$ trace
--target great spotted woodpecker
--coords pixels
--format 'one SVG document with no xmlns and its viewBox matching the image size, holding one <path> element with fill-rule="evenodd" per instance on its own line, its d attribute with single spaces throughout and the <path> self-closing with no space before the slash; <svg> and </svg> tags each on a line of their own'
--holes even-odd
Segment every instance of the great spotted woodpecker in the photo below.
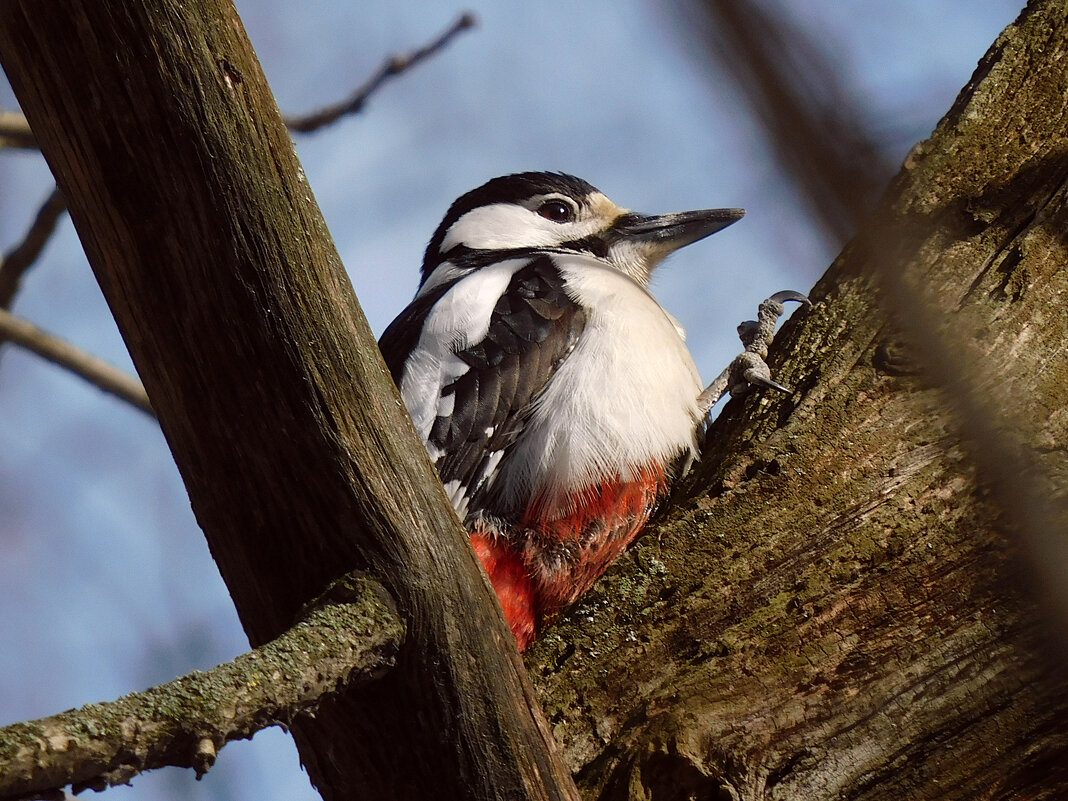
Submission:
<svg viewBox="0 0 1068 801">
<path fill-rule="evenodd" d="M 493 585 L 521 650 L 527 646 L 547 620 L 578 599 L 637 535 L 667 491 L 680 466 L 697 456 L 698 434 L 710 408 L 733 378 L 706 392 L 684 340 L 684 328 L 649 294 L 650 273 L 666 255 L 736 222 L 745 212 L 731 207 L 646 217 L 623 209 L 585 181 L 568 175 L 538 172 L 499 177 L 456 199 L 427 246 L 417 296 L 382 335 L 380 346 L 405 403 Z M 775 386 L 756 366 L 745 378 Z"/>
</svg>

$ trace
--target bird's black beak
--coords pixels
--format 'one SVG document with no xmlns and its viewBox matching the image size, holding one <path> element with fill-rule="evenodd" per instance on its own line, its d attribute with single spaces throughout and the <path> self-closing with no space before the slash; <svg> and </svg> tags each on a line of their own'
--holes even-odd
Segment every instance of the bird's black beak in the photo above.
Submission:
<svg viewBox="0 0 1068 801">
<path fill-rule="evenodd" d="M 608 236 L 609 258 L 618 268 L 644 284 L 657 264 L 673 251 L 693 243 L 721 230 L 742 218 L 745 213 L 740 207 L 691 211 L 651 216 L 629 212 L 620 216 L 610 230 Z"/>
<path fill-rule="evenodd" d="M 622 238 L 651 245 L 655 248 L 664 250 L 664 255 L 715 233 L 741 219 L 746 212 L 742 208 L 723 208 L 692 211 L 650 216 L 628 213 L 619 218 L 614 227 L 615 232 Z"/>
</svg>

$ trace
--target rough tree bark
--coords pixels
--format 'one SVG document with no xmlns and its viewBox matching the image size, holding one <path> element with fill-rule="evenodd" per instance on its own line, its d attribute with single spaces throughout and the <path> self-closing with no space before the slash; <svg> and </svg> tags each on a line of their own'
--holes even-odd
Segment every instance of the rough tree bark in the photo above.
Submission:
<svg viewBox="0 0 1068 801">
<path fill-rule="evenodd" d="M 389 378 L 297 160 L 290 140 L 237 14 L 226 0 L 63 0 L 52 2 L 0 0 L 0 60 L 64 195 L 86 252 L 152 401 L 213 554 L 253 645 L 265 643 L 295 623 L 303 606 L 343 573 L 363 569 L 389 589 L 408 628 L 396 667 L 369 690 L 348 690 L 292 724 L 303 760 L 324 798 L 564 799 L 577 797 L 541 714 L 502 615 Z"/>
<path fill-rule="evenodd" d="M 777 798 L 917 799 L 1062 798 L 1068 795 L 1068 687 L 1063 666 L 1063 629 L 1068 429 L 1068 241 L 1068 3 L 1035 1 L 998 40 L 931 139 L 916 147 L 868 225 L 816 286 L 813 309 L 785 328 L 775 352 L 792 356 L 776 377 L 798 388 L 791 398 L 767 396 L 732 403 L 711 432 L 712 447 L 684 498 L 526 660 L 585 796 L 604 799 Z"/>
</svg>

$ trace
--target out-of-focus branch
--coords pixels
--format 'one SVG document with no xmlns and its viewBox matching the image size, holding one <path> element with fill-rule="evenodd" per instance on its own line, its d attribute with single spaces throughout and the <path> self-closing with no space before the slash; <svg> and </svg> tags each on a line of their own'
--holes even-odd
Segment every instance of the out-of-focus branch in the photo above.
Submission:
<svg viewBox="0 0 1068 801">
<path fill-rule="evenodd" d="M 27 149 L 37 149 L 36 140 L 24 115 L 18 112 L 9 111 L 0 109 L 0 149 L 8 148 Z"/>
<path fill-rule="evenodd" d="M 1068 657 L 1064 634 L 1068 634 L 1068 540 L 1064 535 L 1064 525 L 1068 520 L 1068 504 L 1064 498 L 1065 487 L 1039 460 L 1031 443 L 1015 441 L 1011 434 L 1016 423 L 983 395 L 977 384 L 982 375 L 974 369 L 960 331 L 944 332 L 932 302 L 907 282 L 901 271 L 901 263 L 888 255 L 898 252 L 894 242 L 886 241 L 886 233 L 869 255 L 877 278 L 883 288 L 887 302 L 910 345 L 910 349 L 924 372 L 945 390 L 969 454 L 1018 538 L 1035 578 L 1044 608 L 1062 636 L 1056 638 L 1062 657 Z"/>
<path fill-rule="evenodd" d="M 23 274 L 33 265 L 54 232 L 59 219 L 66 209 L 65 201 L 58 188 L 53 190 L 39 210 L 31 227 L 21 242 L 0 259 L 0 343 L 10 341 L 74 373 L 100 389 L 129 403 L 150 415 L 155 416 L 144 387 L 139 380 L 114 366 L 12 314 L 8 311 L 19 287 Z"/>
<path fill-rule="evenodd" d="M 444 49 L 459 33 L 475 26 L 476 18 L 471 12 L 465 12 L 447 29 L 434 40 L 411 53 L 387 58 L 377 72 L 345 101 L 322 109 L 304 116 L 286 117 L 285 122 L 289 130 L 304 133 L 312 132 L 332 123 L 344 116 L 357 113 L 363 108 L 369 98 L 389 79 L 401 74 Z"/>
<path fill-rule="evenodd" d="M 1046 658 L 1066 638 L 1035 612 L 1032 574 L 1015 559 L 1022 550 L 1047 569 L 1041 581 L 1064 594 L 1068 419 L 1068 367 L 1063 340 L 1068 320 L 1063 294 L 1068 248 L 1068 103 L 1068 29 L 1064 0 L 1034 0 L 996 42 L 932 138 L 916 147 L 863 230 L 812 292 L 814 310 L 783 330 L 770 357 L 778 377 L 797 388 L 794 395 L 730 403 L 714 425 L 687 499 L 607 574 L 587 599 L 527 656 L 587 797 L 605 800 L 664 797 L 934 799 L 1065 797 L 1068 780 L 1065 667 Z M 905 326 L 928 369 L 882 370 L 880 350 Z"/>
<path fill-rule="evenodd" d="M 771 10 L 755 0 L 740 3 L 733 0 L 700 0 L 698 5 L 705 24 L 696 26 L 709 42 L 707 50 L 737 82 L 743 96 L 763 123 L 765 132 L 787 174 L 792 177 L 813 218 L 836 249 L 852 236 L 893 173 L 893 164 L 867 126 L 860 102 L 847 90 L 841 79 L 842 72 L 821 47 L 797 26 L 791 24 L 785 9 Z"/>
<path fill-rule="evenodd" d="M 391 668 L 406 631 L 382 585 L 366 577 L 351 576 L 337 581 L 301 622 L 267 644 L 207 672 L 194 672 L 184 677 L 108 703 L 94 704 L 35 721 L 14 724 L 0 729 L 0 800 L 38 798 L 72 784 L 75 793 L 87 788 L 98 790 L 124 783 L 141 772 L 166 766 L 193 767 L 200 777 L 213 766 L 219 749 L 232 740 L 250 738 L 258 731 L 272 725 L 287 725 L 295 716 L 313 710 L 323 696 L 348 685 L 372 681 Z"/>
<path fill-rule="evenodd" d="M 155 415 L 144 388 L 138 379 L 98 358 L 12 314 L 6 310 L 0 308 L 0 341 L 8 340 L 25 348 L 48 360 L 69 370 L 105 392 L 115 395 L 154 417 Z"/>
<path fill-rule="evenodd" d="M 765 131 L 789 174 L 794 176 L 815 220 L 840 243 L 851 237 L 890 176 L 889 161 L 867 129 L 859 103 L 846 90 L 824 48 L 791 23 L 784 8 L 772 15 L 760 2 L 735 3 L 730 0 L 700 0 L 711 24 L 706 27 L 711 52 L 731 74 L 765 125 Z M 965 341 L 939 329 L 931 301 L 902 279 L 896 238 L 905 235 L 883 231 L 879 242 L 865 241 L 874 272 L 882 285 L 887 309 L 901 328 L 926 373 L 945 389 L 975 462 L 1018 531 L 1063 630 L 1068 630 L 1068 550 L 1059 534 L 1067 513 L 1064 504 L 1048 493 L 1050 478 L 1027 450 L 1004 434 L 1011 429 L 995 405 L 981 397 L 976 376 L 965 369 L 969 363 Z"/>
<path fill-rule="evenodd" d="M 23 274 L 37 259 L 53 233 L 60 217 L 66 209 L 66 202 L 57 187 L 52 192 L 40 208 L 30 228 L 21 242 L 0 259 L 0 309 L 10 308 Z"/>
</svg>

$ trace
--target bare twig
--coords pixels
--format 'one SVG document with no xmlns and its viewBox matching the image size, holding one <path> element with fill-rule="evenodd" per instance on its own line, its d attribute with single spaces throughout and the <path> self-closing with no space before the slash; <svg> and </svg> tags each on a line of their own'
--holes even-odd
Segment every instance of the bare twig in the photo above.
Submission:
<svg viewBox="0 0 1068 801">
<path fill-rule="evenodd" d="M 341 117 L 359 112 L 373 93 L 379 89 L 388 79 L 399 75 L 442 50 L 446 46 L 461 32 L 473 27 L 476 23 L 476 18 L 471 12 L 465 12 L 446 30 L 435 39 L 421 48 L 406 55 L 388 57 L 377 72 L 363 85 L 344 101 L 304 116 L 284 118 L 289 130 L 304 133 L 312 132 L 332 123 Z"/>
<path fill-rule="evenodd" d="M 246 739 L 267 726 L 288 724 L 296 715 L 314 710 L 321 698 L 347 685 L 372 681 L 391 668 L 406 631 L 382 585 L 366 577 L 350 576 L 337 581 L 301 622 L 271 642 L 207 672 L 197 672 L 112 702 L 91 705 L 32 722 L 14 724 L 0 729 L 0 762 L 5 768 L 0 778 L 0 800 L 39 798 L 72 784 L 75 793 L 87 788 L 98 790 L 124 782 L 144 771 L 166 766 L 193 767 L 199 777 L 213 766 L 218 750 L 234 739 Z"/>
<path fill-rule="evenodd" d="M 10 308 L 23 274 L 37 259 L 53 233 L 60 217 L 66 209 L 66 202 L 57 187 L 52 192 L 39 210 L 29 230 L 21 242 L 0 259 L 0 309 Z"/>
<path fill-rule="evenodd" d="M 36 140 L 24 115 L 18 112 L 8 111 L 0 109 L 0 149 L 8 148 L 27 149 L 37 149 Z"/>
<path fill-rule="evenodd" d="M 0 340 L 9 340 L 75 373 L 100 389 L 130 403 L 150 415 L 155 415 L 144 388 L 138 379 L 63 340 L 0 308 Z"/>
</svg>

